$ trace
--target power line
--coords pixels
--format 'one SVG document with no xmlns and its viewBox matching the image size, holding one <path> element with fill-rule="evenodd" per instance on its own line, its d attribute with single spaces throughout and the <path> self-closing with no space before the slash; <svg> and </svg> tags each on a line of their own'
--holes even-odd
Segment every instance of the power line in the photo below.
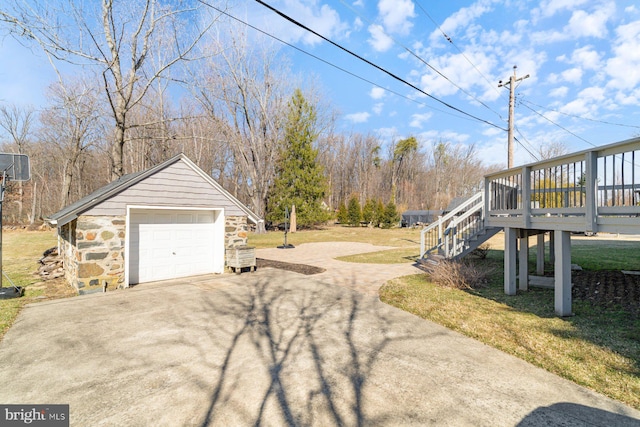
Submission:
<svg viewBox="0 0 640 427">
<path fill-rule="evenodd" d="M 516 138 L 514 137 L 515 141 L 519 143 L 532 157 L 534 159 L 537 161 L 541 160 L 520 141 Z M 535 151 L 533 148 L 533 146 L 524 135 L 517 126 L 514 126 L 517 133 L 518 133 L 531 149 Z"/>
<path fill-rule="evenodd" d="M 597 147 L 596 145 L 580 136 L 566 128 L 557 123 L 525 104 L 523 104 L 525 108 L 529 109 L 529 110 L 563 130 L 577 138 L 585 142 L 593 147 Z"/>
<path fill-rule="evenodd" d="M 262 5 L 291 23 L 315 35 L 341 50 L 386 74 L 396 80 L 401 82 L 415 90 L 440 103 L 451 109 L 471 118 L 478 121 L 501 130 L 506 130 L 497 125 L 458 108 L 432 95 L 378 65 L 320 34 L 275 8 L 261 0 L 254 0 L 258 3 Z"/>
<path fill-rule="evenodd" d="M 396 44 L 403 48 L 407 52 L 425 65 L 450 83 L 465 94 L 501 118 L 503 117 L 496 111 L 474 95 L 453 81 L 443 73 L 401 42 L 400 42 L 395 38 L 383 31 L 384 34 Z M 351 6 L 347 4 L 344 0 L 340 0 L 340 2 L 357 16 L 363 19 L 371 25 L 375 24 L 371 20 L 363 16 L 359 13 Z"/>
<path fill-rule="evenodd" d="M 497 90 L 493 84 L 479 69 L 465 54 L 454 42 L 452 38 L 443 31 L 439 24 L 435 21 L 421 4 L 416 0 L 413 1 L 416 3 L 419 8 L 431 21 L 441 33 L 446 40 L 453 46 L 456 48 L 456 49 L 465 59 L 488 84 L 492 89 L 502 97 L 502 93 L 498 90 Z"/>
<path fill-rule="evenodd" d="M 352 72 L 335 64 L 283 40 L 267 32 L 240 19 L 217 7 L 207 3 L 203 0 L 197 0 L 202 4 L 213 9 L 222 14 L 254 30 L 279 42 L 319 61 L 351 76 L 395 95 L 417 104 L 454 117 L 465 120 L 473 120 L 467 117 L 463 117 L 444 110 L 439 109 L 416 99 L 402 94 L 391 89 L 386 88 L 374 82 Z"/>
<path fill-rule="evenodd" d="M 514 140 L 519 143 L 522 148 L 529 153 L 532 157 L 533 158 L 537 161 L 539 161 L 539 160 L 536 155 L 532 153 L 522 142 L 517 139 L 519 138 L 514 137 Z M 518 133 L 520 133 L 519 131 Z"/>
<path fill-rule="evenodd" d="M 571 117 L 603 124 L 640 129 L 640 126 L 605 121 L 571 114 L 563 112 L 546 107 L 539 105 L 525 99 L 521 101 L 539 108 L 542 108 L 548 111 L 555 112 L 566 116 Z"/>
</svg>

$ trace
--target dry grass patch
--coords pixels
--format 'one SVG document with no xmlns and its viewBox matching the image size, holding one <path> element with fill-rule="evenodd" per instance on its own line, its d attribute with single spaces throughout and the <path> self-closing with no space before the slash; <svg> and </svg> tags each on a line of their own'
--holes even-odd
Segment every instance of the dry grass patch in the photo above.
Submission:
<svg viewBox="0 0 640 427">
<path fill-rule="evenodd" d="M 381 251 L 338 257 L 336 259 L 341 261 L 359 263 L 384 264 L 415 263 L 419 257 L 419 246 L 411 247 L 392 249 Z"/>
<path fill-rule="evenodd" d="M 429 276 L 434 283 L 446 287 L 456 289 L 474 289 L 486 286 L 491 275 L 495 269 L 488 266 L 462 261 L 455 261 L 443 260 L 429 268 Z"/>
</svg>

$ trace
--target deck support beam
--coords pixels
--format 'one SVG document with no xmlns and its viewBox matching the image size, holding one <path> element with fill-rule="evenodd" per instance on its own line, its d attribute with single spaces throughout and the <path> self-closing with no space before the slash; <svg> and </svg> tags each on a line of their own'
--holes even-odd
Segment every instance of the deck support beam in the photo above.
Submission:
<svg viewBox="0 0 640 427">
<path fill-rule="evenodd" d="M 544 271 L 545 249 L 545 233 L 539 233 L 537 236 L 537 246 L 536 269 L 536 274 L 540 276 L 544 276 Z"/>
<path fill-rule="evenodd" d="M 529 246 L 529 237 L 528 230 L 522 230 L 521 228 L 519 238 L 519 290 L 528 290 L 529 277 L 528 272 Z"/>
<path fill-rule="evenodd" d="M 516 295 L 516 270 L 517 248 L 517 229 L 511 228 L 505 228 L 504 232 L 505 238 L 504 265 L 504 290 L 506 295 Z"/>
<path fill-rule="evenodd" d="M 571 235 L 569 231 L 555 230 L 555 241 L 557 248 L 554 266 L 555 282 L 554 287 L 555 313 L 559 316 L 563 317 L 572 315 L 571 255 Z"/>
</svg>

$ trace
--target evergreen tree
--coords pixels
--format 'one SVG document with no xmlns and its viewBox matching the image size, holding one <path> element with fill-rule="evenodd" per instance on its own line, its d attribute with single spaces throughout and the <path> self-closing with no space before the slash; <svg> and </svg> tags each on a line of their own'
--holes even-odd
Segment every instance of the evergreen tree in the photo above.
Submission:
<svg viewBox="0 0 640 427">
<path fill-rule="evenodd" d="M 376 227 L 380 227 L 383 221 L 385 214 L 385 207 L 383 203 L 379 198 L 376 203 L 376 209 L 375 220 L 374 224 Z"/>
<path fill-rule="evenodd" d="M 348 223 L 353 226 L 358 226 L 362 218 L 361 206 L 359 202 L 358 197 L 354 195 L 350 199 L 348 203 L 348 209 L 347 207 L 348 215 Z"/>
<path fill-rule="evenodd" d="M 363 221 L 367 223 L 373 225 L 377 225 L 375 224 L 376 218 L 376 202 L 370 198 L 366 200 L 366 201 L 363 207 L 362 212 Z"/>
<path fill-rule="evenodd" d="M 384 207 L 384 218 L 382 222 L 383 228 L 391 228 L 397 225 L 400 220 L 400 216 L 397 211 L 396 204 L 391 201 Z"/>
<path fill-rule="evenodd" d="M 340 224 L 347 224 L 348 222 L 348 214 L 346 206 L 343 200 L 339 205 L 337 215 L 337 219 Z"/>
<path fill-rule="evenodd" d="M 307 102 L 300 89 L 296 89 L 288 105 L 288 114 L 285 129 L 283 149 L 277 166 L 275 179 L 268 198 L 266 219 L 276 223 L 284 220 L 286 206 L 290 210 L 292 205 L 296 205 L 296 212 L 297 224 L 303 227 L 317 224 L 327 221 L 330 215 L 321 206 L 327 187 L 323 169 L 317 160 L 318 150 L 313 146 L 318 136 L 316 125 L 317 120 L 315 107 Z"/>
</svg>

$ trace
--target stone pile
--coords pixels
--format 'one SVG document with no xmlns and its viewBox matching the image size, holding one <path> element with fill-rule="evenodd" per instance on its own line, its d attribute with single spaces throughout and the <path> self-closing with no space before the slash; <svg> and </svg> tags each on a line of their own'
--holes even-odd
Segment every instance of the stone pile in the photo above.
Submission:
<svg viewBox="0 0 640 427">
<path fill-rule="evenodd" d="M 65 276 L 64 275 L 63 264 L 62 258 L 59 255 L 56 246 L 47 250 L 43 253 L 43 257 L 39 261 L 40 265 L 38 273 L 43 280 L 49 280 Z"/>
</svg>

